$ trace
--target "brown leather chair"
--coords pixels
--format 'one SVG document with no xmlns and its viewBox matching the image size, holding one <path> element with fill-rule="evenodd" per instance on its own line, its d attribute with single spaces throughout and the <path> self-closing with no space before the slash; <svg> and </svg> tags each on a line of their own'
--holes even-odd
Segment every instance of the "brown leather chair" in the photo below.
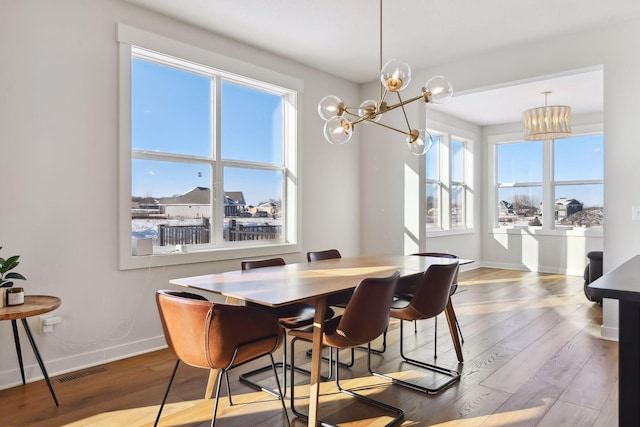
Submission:
<svg viewBox="0 0 640 427">
<path fill-rule="evenodd" d="M 389 311 L 393 300 L 393 296 L 400 273 L 396 272 L 387 278 L 369 278 L 362 280 L 354 290 L 343 314 L 325 322 L 325 328 L 323 336 L 323 345 L 338 349 L 350 349 L 364 344 L 368 344 L 383 333 L 387 328 L 389 320 Z M 359 399 L 368 404 L 382 408 L 395 414 L 393 420 L 385 425 L 390 426 L 404 417 L 404 410 L 342 388 L 339 382 L 339 355 L 337 355 L 335 381 L 339 391 Z M 295 342 L 300 339 L 311 342 L 313 335 L 313 327 L 291 330 L 288 334 L 294 337 L 291 343 L 291 364 L 295 366 Z M 291 404 L 293 413 L 300 418 L 308 419 L 307 415 L 296 410 L 294 404 L 295 399 L 294 395 L 295 385 L 294 370 L 291 370 Z"/>
<path fill-rule="evenodd" d="M 399 298 L 407 300 L 412 298 L 414 291 L 419 286 L 421 279 L 421 274 L 404 277 L 399 280 L 398 287 L 396 293 Z M 422 253 L 415 253 L 414 256 L 424 256 L 445 258 L 452 259 L 458 259 L 458 255 L 440 252 L 424 252 Z M 438 317 L 434 316 L 434 359 L 437 358 L 437 335 Z M 457 291 L 458 285 L 458 269 L 455 274 L 451 288 L 450 295 L 451 296 Z M 452 311 L 455 323 L 462 343 L 464 343 L 464 340 L 458 320 L 452 306 Z M 414 332 L 417 333 L 417 328 L 414 321 Z"/>
<path fill-rule="evenodd" d="M 156 300 L 166 341 L 170 350 L 177 356 L 177 361 L 161 404 L 154 426 L 158 423 L 180 361 L 192 366 L 209 370 L 216 369 L 218 373 L 214 407 L 211 425 L 215 424 L 222 375 L 225 375 L 230 406 L 232 404 L 228 376 L 228 370 L 260 357 L 269 356 L 276 380 L 280 388 L 272 353 L 282 345 L 283 330 L 279 322 L 272 314 L 258 308 L 214 303 L 208 301 L 201 296 L 185 292 L 159 290 L 156 294 Z M 288 414 L 282 397 L 282 406 L 288 421 Z"/>
<path fill-rule="evenodd" d="M 291 329 L 307 326 L 313 324 L 315 313 L 315 306 L 303 303 L 298 303 L 276 308 L 272 308 L 248 302 L 247 305 L 254 306 L 272 313 L 279 321 L 284 328 Z M 286 264 L 285 259 L 280 257 L 256 260 L 247 260 L 241 261 L 241 268 L 243 271 L 258 268 L 277 266 L 282 266 Z M 239 378 L 241 382 L 254 388 L 271 394 L 276 397 L 280 397 L 274 390 L 264 387 L 249 379 L 249 377 L 266 371 L 272 368 L 268 365 L 242 374 Z M 286 362 L 286 344 L 283 348 L 283 361 L 276 363 L 276 366 L 283 369 L 283 386 L 286 395 L 287 386 L 286 377 L 286 368 L 290 368 Z M 331 319 L 334 315 L 334 311 L 327 307 L 325 314 L 325 319 Z M 309 374 L 309 371 L 301 368 L 296 368 L 298 371 Z"/>
<path fill-rule="evenodd" d="M 368 357 L 368 369 L 372 374 L 392 381 L 397 384 L 431 394 L 436 394 L 460 380 L 460 372 L 410 358 L 404 354 L 403 343 L 403 327 L 404 321 L 412 321 L 432 318 L 443 312 L 447 305 L 450 295 L 450 291 L 458 266 L 457 261 L 450 264 L 432 265 L 422 274 L 420 282 L 411 299 L 394 301 L 393 305 L 390 311 L 390 316 L 400 320 L 400 354 L 404 361 L 413 365 L 446 375 L 451 378 L 436 388 L 426 387 L 413 383 L 394 378 L 390 376 L 373 372 L 370 361 L 370 353 Z"/>
</svg>

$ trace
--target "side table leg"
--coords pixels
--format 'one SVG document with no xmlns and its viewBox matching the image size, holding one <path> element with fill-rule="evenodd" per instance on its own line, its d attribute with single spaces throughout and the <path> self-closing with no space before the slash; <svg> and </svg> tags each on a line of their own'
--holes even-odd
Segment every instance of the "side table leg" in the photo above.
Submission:
<svg viewBox="0 0 640 427">
<path fill-rule="evenodd" d="M 59 406 L 59 404 L 51 383 L 47 372 L 44 364 L 31 333 L 30 329 L 27 322 L 25 318 L 22 318 L 22 323 L 35 355 L 42 372 L 50 391 L 56 405 Z"/>
<path fill-rule="evenodd" d="M 17 356 L 18 358 L 19 364 L 23 385 L 26 384 L 24 370 L 20 341 L 18 333 L 17 324 L 16 319 L 11 320 L 14 338 Z"/>
</svg>

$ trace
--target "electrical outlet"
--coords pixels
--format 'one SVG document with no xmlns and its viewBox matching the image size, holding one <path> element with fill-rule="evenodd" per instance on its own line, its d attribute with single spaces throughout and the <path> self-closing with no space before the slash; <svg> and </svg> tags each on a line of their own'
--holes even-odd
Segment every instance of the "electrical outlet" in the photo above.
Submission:
<svg viewBox="0 0 640 427">
<path fill-rule="evenodd" d="M 632 209 L 632 220 L 640 220 L 640 206 L 633 206 Z"/>
<path fill-rule="evenodd" d="M 40 316 L 40 321 L 41 333 L 45 334 L 53 331 L 54 326 L 62 321 L 61 317 L 48 314 Z"/>
</svg>

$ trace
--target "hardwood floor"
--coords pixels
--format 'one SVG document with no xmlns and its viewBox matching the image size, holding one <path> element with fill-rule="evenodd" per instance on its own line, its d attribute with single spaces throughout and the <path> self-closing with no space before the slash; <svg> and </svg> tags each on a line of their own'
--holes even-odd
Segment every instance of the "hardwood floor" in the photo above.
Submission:
<svg viewBox="0 0 640 427">
<path fill-rule="evenodd" d="M 366 368 L 366 352 L 356 351 L 355 366 L 340 371 L 341 385 L 404 409 L 406 413 L 402 426 L 479 427 L 519 426 L 546 427 L 550 426 L 617 427 L 618 375 L 618 343 L 598 339 L 602 308 L 586 300 L 582 290 L 582 277 L 483 268 L 459 274 L 459 292 L 453 296 L 453 303 L 462 328 L 465 363 L 459 366 L 463 376 L 459 383 L 436 396 L 430 396 L 395 385 L 369 374 Z M 43 381 L 0 391 L 0 426 L 152 426 L 175 361 L 168 351 L 163 350 L 52 378 L 61 407 L 56 408 Z M 232 371 L 231 387 L 234 406 L 230 407 L 224 390 L 218 413 L 218 426 L 274 426 L 288 425 L 280 404 L 274 397 L 239 384 L 238 374 L 265 363 L 266 358 Z M 208 373 L 182 364 L 179 369 L 161 419 L 160 426 L 204 426 L 210 423 L 213 401 L 203 399 Z M 381 426 L 390 420 L 387 416 L 337 391 L 332 381 L 322 384 L 320 416 L 327 421 L 347 426 Z M 373 369 L 426 383 L 438 377 L 399 362 L 399 323 L 392 320 L 389 327 L 387 350 L 383 355 L 373 355 Z M 417 335 L 410 324 L 405 324 L 405 350 L 415 357 L 433 361 L 433 320 L 419 321 Z M 441 314 L 438 330 L 438 364 L 456 368 L 457 363 L 444 318 Z M 308 394 L 308 377 L 296 373 L 296 408 L 305 410 L 305 398 Z M 304 343 L 296 346 L 296 364 L 309 363 Z M 292 427 L 307 425 L 289 412 Z M 276 386 L 268 373 L 263 382 Z"/>
</svg>

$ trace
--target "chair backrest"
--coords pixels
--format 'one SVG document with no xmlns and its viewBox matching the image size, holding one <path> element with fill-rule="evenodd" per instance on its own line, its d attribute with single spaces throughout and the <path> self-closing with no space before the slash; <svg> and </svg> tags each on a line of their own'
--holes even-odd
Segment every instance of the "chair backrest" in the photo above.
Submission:
<svg viewBox="0 0 640 427">
<path fill-rule="evenodd" d="M 383 278 L 365 278 L 358 284 L 353 293 L 336 328 L 335 333 L 325 338 L 328 343 L 339 348 L 345 348 L 362 345 L 373 340 L 382 334 L 388 326 L 389 318 L 389 312 L 400 273 L 396 271 L 393 275 Z"/>
<path fill-rule="evenodd" d="M 453 254 L 441 252 L 424 252 L 420 253 L 415 253 L 411 255 L 420 256 L 438 257 L 443 258 L 456 259 L 460 258 L 458 256 Z M 458 270 L 457 269 L 452 283 L 456 288 L 458 282 L 457 278 L 458 274 Z"/>
<path fill-rule="evenodd" d="M 254 260 L 246 260 L 241 262 L 241 270 L 248 270 L 256 268 L 275 266 L 281 266 L 286 264 L 284 258 L 268 258 L 270 259 Z"/>
<path fill-rule="evenodd" d="M 414 295 L 409 304 L 423 319 L 433 317 L 441 313 L 446 307 L 449 298 L 453 280 L 458 269 L 458 261 L 448 264 L 434 264 L 429 267 L 422 276 L 421 281 L 414 293 Z"/>
<path fill-rule="evenodd" d="M 330 249 L 328 250 L 307 252 L 307 258 L 308 262 L 323 260 L 330 259 L 341 258 L 340 252 L 336 249 Z"/>
<path fill-rule="evenodd" d="M 211 369 L 226 369 L 270 352 L 282 345 L 282 330 L 275 316 L 258 308 L 214 303 L 189 296 L 194 294 L 159 290 L 155 295 L 166 341 L 172 352 L 183 362 L 192 366 Z"/>
</svg>

